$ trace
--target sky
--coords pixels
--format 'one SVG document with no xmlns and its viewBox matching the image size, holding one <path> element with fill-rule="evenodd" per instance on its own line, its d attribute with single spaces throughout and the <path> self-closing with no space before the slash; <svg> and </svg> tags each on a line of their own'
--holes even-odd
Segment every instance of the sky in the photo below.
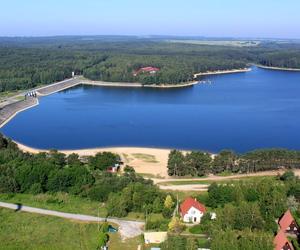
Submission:
<svg viewBox="0 0 300 250">
<path fill-rule="evenodd" d="M 28 0 L 0 0 L 0 36 L 42 36 L 65 35 L 137 35 L 141 36 L 150 35 L 169 35 L 192 36 L 221 37 L 270 38 L 300 38 L 300 0 L 147 0 Z"/>
</svg>

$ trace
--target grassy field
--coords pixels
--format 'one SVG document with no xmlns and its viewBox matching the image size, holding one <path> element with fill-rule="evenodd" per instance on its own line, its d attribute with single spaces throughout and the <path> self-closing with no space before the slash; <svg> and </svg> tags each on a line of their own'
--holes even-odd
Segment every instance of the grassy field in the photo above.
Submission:
<svg viewBox="0 0 300 250">
<path fill-rule="evenodd" d="M 32 249 L 36 250 L 43 249 L 73 249 L 85 249 L 89 250 L 97 248 L 97 224 L 92 224 L 75 222 L 59 218 L 53 217 L 20 212 L 16 212 L 12 210 L 4 209 L 0 208 L 0 249 L 16 249 L 20 250 L 24 249 L 28 250 Z M 110 241 L 109 245 L 111 250 L 128 250 L 137 249 L 137 245 L 141 243 L 141 237 L 130 239 L 124 242 L 122 242 L 118 234 L 110 234 Z"/>
<path fill-rule="evenodd" d="M 0 194 L 0 201 L 12 203 L 19 203 L 28 206 L 36 207 L 64 212 L 75 213 L 98 216 L 98 212 L 100 217 L 107 217 L 107 211 L 104 204 L 94 201 L 80 197 L 74 196 L 64 193 L 58 193 L 56 194 L 40 194 L 36 195 L 28 194 Z M 143 220 L 144 216 L 142 213 L 129 213 L 126 219 Z"/>
<path fill-rule="evenodd" d="M 150 154 L 134 153 L 135 154 L 131 154 L 136 158 L 142 160 L 145 162 L 153 163 L 157 163 L 158 162 L 155 157 L 155 156 Z"/>
<path fill-rule="evenodd" d="M 106 217 L 107 213 L 105 207 L 98 202 L 92 201 L 91 200 L 66 194 L 67 193 L 58 193 L 56 194 L 40 194 L 36 195 L 28 194 L 0 194 L 0 200 L 4 202 L 15 203 L 20 203 L 24 205 L 41 208 L 73 213 L 80 213 L 84 214 L 97 216 L 99 210 L 99 216 Z"/>
<path fill-rule="evenodd" d="M 184 185 L 201 184 L 207 184 L 207 185 L 211 184 L 215 182 L 217 183 L 224 184 L 229 183 L 235 181 L 247 180 L 251 180 L 270 179 L 274 179 L 277 177 L 273 176 L 253 176 L 249 177 L 245 176 L 246 177 L 242 177 L 234 179 L 230 179 L 214 180 L 185 180 L 179 181 L 181 180 L 176 181 L 172 181 L 164 182 L 159 183 L 159 185 L 167 186 L 170 185 Z"/>
</svg>

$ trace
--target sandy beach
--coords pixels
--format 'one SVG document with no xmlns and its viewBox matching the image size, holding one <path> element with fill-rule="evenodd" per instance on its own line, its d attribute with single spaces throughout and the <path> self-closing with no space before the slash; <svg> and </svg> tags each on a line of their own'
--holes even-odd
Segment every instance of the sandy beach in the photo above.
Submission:
<svg viewBox="0 0 300 250">
<path fill-rule="evenodd" d="M 153 177 L 164 178 L 168 177 L 167 172 L 167 166 L 168 156 L 170 152 L 170 149 L 147 148 L 137 147 L 109 147 L 105 148 L 84 149 L 74 150 L 58 150 L 67 155 L 74 153 L 78 154 L 80 156 L 91 156 L 97 153 L 106 151 L 118 154 L 122 159 L 125 165 L 133 166 L 137 173 L 149 175 L 149 177 Z M 38 149 L 27 146 L 17 142 L 15 142 L 22 151 L 32 153 L 46 152 L 47 150 Z"/>
</svg>

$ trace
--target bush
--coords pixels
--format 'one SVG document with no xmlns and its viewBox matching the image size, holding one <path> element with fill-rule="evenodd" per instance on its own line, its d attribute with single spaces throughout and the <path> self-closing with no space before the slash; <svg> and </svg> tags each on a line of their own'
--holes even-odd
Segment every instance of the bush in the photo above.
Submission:
<svg viewBox="0 0 300 250">
<path fill-rule="evenodd" d="M 202 228 L 202 226 L 200 225 L 197 225 L 193 226 L 189 228 L 189 232 L 193 234 L 199 234 L 203 233 Z"/>
<path fill-rule="evenodd" d="M 42 187 L 40 183 L 36 183 L 32 185 L 31 186 L 29 192 L 30 193 L 36 195 L 42 193 L 43 193 L 43 191 Z"/>
<path fill-rule="evenodd" d="M 162 231 L 166 231 L 168 230 L 168 226 L 169 220 L 165 219 L 161 219 L 153 220 L 150 219 L 149 221 L 148 219 L 145 226 L 146 230 Z"/>
<path fill-rule="evenodd" d="M 295 179 L 295 175 L 293 171 L 291 170 L 286 171 L 284 174 L 283 173 L 280 177 L 280 180 L 285 181 L 287 181 Z"/>
</svg>

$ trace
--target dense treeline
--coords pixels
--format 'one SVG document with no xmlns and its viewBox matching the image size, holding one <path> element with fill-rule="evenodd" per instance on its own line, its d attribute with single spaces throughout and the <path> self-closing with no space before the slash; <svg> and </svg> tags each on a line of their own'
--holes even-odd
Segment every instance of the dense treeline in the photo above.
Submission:
<svg viewBox="0 0 300 250">
<path fill-rule="evenodd" d="M 107 168 L 117 162 L 119 158 L 117 155 L 108 152 L 100 153 L 86 159 L 80 159 L 78 155 L 72 154 L 68 156 L 53 150 L 48 153 L 40 153 L 35 155 L 24 153 L 17 148 L 16 144 L 0 135 L 0 193 L 27 193 L 34 194 L 63 192 L 88 198 L 97 201 L 106 203 L 109 213 L 108 215 L 121 217 L 132 211 L 137 212 L 161 212 L 165 210 L 164 205 L 166 194 L 160 191 L 150 180 L 146 180 L 139 176 L 129 167 L 125 168 L 126 172 L 122 175 L 118 176 L 107 172 Z M 170 216 L 170 210 L 165 211 L 166 216 Z"/>
<path fill-rule="evenodd" d="M 279 229 L 277 222 L 286 210 L 289 208 L 297 222 L 299 222 L 300 210 L 299 204 L 300 200 L 300 181 L 290 169 L 280 176 L 274 177 L 267 177 L 253 178 L 237 181 L 231 181 L 220 183 L 212 183 L 209 187 L 207 194 L 198 194 L 197 199 L 202 201 L 210 212 L 204 214 L 200 224 L 189 228 L 189 231 L 193 234 L 204 234 L 208 236 L 207 240 L 203 242 L 195 240 L 200 238 L 187 238 L 183 235 L 170 236 L 167 241 L 161 244 L 161 248 L 167 250 L 196 249 L 200 247 L 216 250 L 238 249 L 242 250 L 247 249 L 253 249 L 270 250 L 274 249 L 273 240 Z M 210 211 L 215 213 L 216 217 L 212 220 Z M 298 245 L 296 237 L 292 243 Z"/>
<path fill-rule="evenodd" d="M 300 67 L 300 52 L 297 50 L 294 50 L 290 51 L 278 51 L 270 53 L 263 54 L 259 59 L 259 64 L 270 67 L 292 68 L 299 69 Z"/>
<path fill-rule="evenodd" d="M 292 171 L 288 171 L 280 177 L 274 178 L 264 178 L 221 184 L 214 183 L 209 187 L 206 205 L 212 207 L 217 214 L 217 220 L 210 220 L 207 214 L 203 219 L 199 229 L 208 233 L 212 238 L 211 249 L 253 249 L 254 244 L 257 249 L 273 249 L 273 242 L 274 236 L 278 231 L 277 219 L 288 209 L 293 213 L 296 220 L 299 220 L 300 210 L 299 211 L 300 194 L 299 192 L 300 182 L 299 178 L 295 176 Z M 242 248 L 241 244 L 251 235 L 257 240 L 247 242 Z"/>
<path fill-rule="evenodd" d="M 99 56 L 88 53 L 73 52 L 71 51 L 55 49 L 16 48 L 0 48 L 0 90 L 1 92 L 14 90 L 29 89 L 41 84 L 48 84 L 68 78 L 72 77 L 72 71 L 74 71 L 78 74 L 81 74 L 84 68 L 90 66 L 103 60 L 103 56 Z"/>
<path fill-rule="evenodd" d="M 282 168 L 300 168 L 300 151 L 289 150 L 285 149 L 265 149 L 261 150 L 256 150 L 240 155 L 235 154 L 233 151 L 225 150 L 214 156 L 208 153 L 199 151 L 198 152 L 194 151 L 190 153 L 184 154 L 180 151 L 174 150 L 170 152 L 168 162 L 168 174 L 171 176 L 184 176 L 188 175 L 195 176 L 203 176 L 211 173 L 215 174 L 219 174 L 223 172 L 238 173 L 247 173 L 270 170 L 276 170 Z"/>
<path fill-rule="evenodd" d="M 41 84 L 46 84 L 70 77 L 72 71 L 94 80 L 136 82 L 140 82 L 145 84 L 176 83 L 191 81 L 194 73 L 216 70 L 223 70 L 246 67 L 250 63 L 258 63 L 268 66 L 290 67 L 295 68 L 300 66 L 300 44 L 274 44 L 262 43 L 262 45 L 249 47 L 216 46 L 176 43 L 172 43 L 157 39 L 140 39 L 129 37 L 54 37 L 52 38 L 0 38 L 0 92 L 31 88 Z M 142 66 L 153 66 L 161 69 L 156 75 L 140 74 L 134 77 L 133 72 Z"/>
</svg>

